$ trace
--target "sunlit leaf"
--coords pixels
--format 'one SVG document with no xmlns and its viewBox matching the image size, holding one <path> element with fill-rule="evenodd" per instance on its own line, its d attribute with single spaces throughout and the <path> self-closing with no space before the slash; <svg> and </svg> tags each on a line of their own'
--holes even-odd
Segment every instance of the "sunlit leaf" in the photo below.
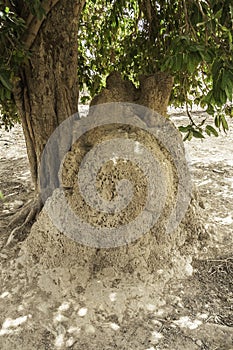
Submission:
<svg viewBox="0 0 233 350">
<path fill-rule="evenodd" d="M 216 138 L 218 135 L 218 133 L 216 129 L 210 125 L 206 125 L 206 126 L 205 130 L 208 135 L 210 136 L 212 133 Z"/>
</svg>

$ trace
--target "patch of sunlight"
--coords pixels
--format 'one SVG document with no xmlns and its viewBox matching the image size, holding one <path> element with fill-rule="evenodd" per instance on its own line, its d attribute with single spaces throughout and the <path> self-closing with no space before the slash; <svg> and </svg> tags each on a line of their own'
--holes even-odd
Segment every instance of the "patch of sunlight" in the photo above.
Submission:
<svg viewBox="0 0 233 350">
<path fill-rule="evenodd" d="M 210 179 L 208 179 L 203 181 L 199 183 L 198 182 L 198 186 L 202 186 L 210 183 L 213 181 Z"/>
<path fill-rule="evenodd" d="M 152 345 L 152 347 L 145 349 L 148 350 L 155 350 L 155 349 Z"/>
<path fill-rule="evenodd" d="M 25 322 L 26 322 L 27 318 L 32 316 L 30 315 L 25 315 L 13 320 L 14 319 L 6 319 L 3 324 L 2 327 L 2 328 L 7 329 L 5 328 L 16 327 L 20 325 Z"/>
<path fill-rule="evenodd" d="M 62 314 L 58 313 L 54 318 L 54 322 L 63 322 L 67 320 L 67 317 L 63 316 Z"/>
<path fill-rule="evenodd" d="M 94 326 L 90 325 L 86 325 L 85 330 L 85 332 L 91 335 L 93 335 L 95 333 L 95 329 Z"/>
<path fill-rule="evenodd" d="M 2 325 L 2 329 L 0 331 L 0 335 L 9 334 L 13 332 L 13 330 L 8 328 L 15 328 L 22 324 L 26 322 L 28 318 L 30 318 L 33 316 L 30 314 L 28 315 L 23 316 L 16 318 L 18 319 L 12 319 L 8 318 L 4 321 Z"/>
<path fill-rule="evenodd" d="M 198 313 L 197 316 L 198 318 L 206 320 L 204 319 L 206 319 L 210 316 L 209 315 L 205 313 L 201 314 L 202 313 Z"/>
<path fill-rule="evenodd" d="M 118 157 L 114 156 L 113 157 L 109 159 L 113 162 L 114 166 L 117 165 L 117 161 Z"/>
<path fill-rule="evenodd" d="M 231 215 L 226 216 L 228 217 L 223 218 L 219 217 L 215 217 L 215 221 L 219 222 L 225 225 L 231 225 L 233 223 L 233 219 Z"/>
<path fill-rule="evenodd" d="M 162 309 L 157 309 L 159 310 L 155 312 L 156 316 L 162 316 L 163 315 L 165 311 Z"/>
<path fill-rule="evenodd" d="M 20 305 L 19 305 L 17 310 L 19 311 L 19 312 L 24 310 L 24 306 L 22 304 Z"/>
<path fill-rule="evenodd" d="M 226 177 L 225 176 L 224 181 L 232 183 L 231 184 L 232 189 L 233 187 L 233 177 Z"/>
<path fill-rule="evenodd" d="M 224 187 L 226 188 L 222 188 L 221 192 L 218 192 L 217 195 L 219 195 L 219 196 L 227 198 L 232 197 L 232 194 L 230 192 L 231 190 L 227 187 L 228 188 Z M 232 187 L 233 189 L 233 185 L 232 183 Z"/>
<path fill-rule="evenodd" d="M 19 179 L 25 181 L 26 179 L 27 181 L 30 175 L 30 171 L 24 171 L 26 172 L 22 172 L 19 177 Z"/>
<path fill-rule="evenodd" d="M 68 348 L 72 346 L 75 342 L 75 339 L 72 337 L 70 337 L 66 342 L 66 348 Z"/>
<path fill-rule="evenodd" d="M 163 338 L 163 335 L 160 333 L 156 331 L 153 331 L 152 334 L 152 341 L 156 341 L 156 342 Z"/>
<path fill-rule="evenodd" d="M 114 292 L 109 294 L 109 298 L 112 302 L 116 301 L 116 293 Z"/>
<path fill-rule="evenodd" d="M 87 314 L 88 309 L 86 308 L 81 308 L 78 312 L 78 316 L 83 317 Z"/>
<path fill-rule="evenodd" d="M 193 268 L 191 264 L 189 263 L 188 262 L 185 266 L 185 271 L 187 275 L 188 276 L 192 276 L 193 272 Z"/>
<path fill-rule="evenodd" d="M 135 143 L 134 152 L 140 154 L 142 154 L 143 149 L 142 151 L 141 146 L 140 144 L 137 140 Z"/>
<path fill-rule="evenodd" d="M 76 334 L 80 332 L 81 330 L 81 328 L 80 327 L 76 327 L 73 326 L 69 327 L 69 329 L 67 331 L 69 334 L 76 333 Z"/>
<path fill-rule="evenodd" d="M 115 331 L 117 331 L 120 327 L 118 324 L 114 323 L 110 323 L 110 327 Z"/>
<path fill-rule="evenodd" d="M 156 307 L 155 305 L 151 304 L 147 304 L 146 307 L 147 310 L 151 312 L 155 311 Z"/>
<path fill-rule="evenodd" d="M 178 320 L 173 321 L 173 323 L 181 327 L 182 328 L 189 328 L 191 330 L 197 329 L 202 323 L 202 321 L 198 320 L 190 321 L 192 320 L 188 317 L 190 316 L 184 316 L 182 317 Z"/>
<path fill-rule="evenodd" d="M 59 307 L 58 310 L 61 311 L 65 311 L 69 309 L 70 305 L 71 304 L 67 302 L 63 302 Z"/>
<path fill-rule="evenodd" d="M 0 298 L 5 298 L 11 295 L 10 294 L 7 290 L 6 292 L 3 292 L 0 296 Z"/>
<path fill-rule="evenodd" d="M 55 342 L 55 346 L 59 348 L 61 348 L 64 344 L 64 335 L 62 334 L 60 334 L 56 337 Z"/>
<path fill-rule="evenodd" d="M 153 318 L 152 323 L 158 327 L 161 327 L 162 325 L 162 323 L 158 320 L 154 319 Z"/>
<path fill-rule="evenodd" d="M 0 332 L 0 336 L 6 335 L 14 333 L 14 330 L 10 329 L 1 329 Z"/>
</svg>

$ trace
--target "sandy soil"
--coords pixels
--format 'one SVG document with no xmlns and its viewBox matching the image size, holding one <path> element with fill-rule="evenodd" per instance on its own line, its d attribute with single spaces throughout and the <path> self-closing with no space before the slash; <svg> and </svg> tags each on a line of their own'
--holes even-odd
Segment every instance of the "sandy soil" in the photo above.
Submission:
<svg viewBox="0 0 233 350">
<path fill-rule="evenodd" d="M 15 126 L 9 134 L 0 129 L 0 189 L 4 195 L 4 200 L 0 202 L 0 258 L 1 268 L 0 291 L 0 350 L 64 349 L 87 350 L 91 349 L 104 350 L 117 349 L 156 350 L 233 350 L 233 278 L 233 266 L 232 243 L 233 219 L 233 121 L 231 121 L 228 135 L 221 134 L 219 138 L 207 138 L 203 141 L 196 140 L 186 143 L 187 157 L 194 180 L 202 199 L 203 214 L 210 237 L 204 243 L 198 259 L 194 260 L 190 266 L 189 276 L 179 281 L 174 277 L 164 285 L 161 272 L 161 280 L 152 285 L 154 301 L 149 299 L 145 304 L 140 303 L 139 291 L 142 287 L 142 293 L 146 292 L 141 284 L 132 280 L 125 290 L 116 291 L 114 283 L 110 286 L 101 281 L 93 281 L 88 290 L 89 300 L 80 286 L 68 294 L 57 279 L 56 293 L 51 293 L 44 286 L 52 283 L 50 278 L 38 276 L 32 266 L 33 275 L 28 275 L 18 258 L 21 242 L 5 246 L 9 232 L 7 226 L 13 214 L 19 210 L 32 195 L 32 187 L 21 126 Z M 173 121 L 178 125 L 186 123 L 188 118 L 179 111 L 173 111 Z M 128 294 L 124 291 L 128 288 Z M 198 117 L 203 117 L 198 113 Z"/>
</svg>

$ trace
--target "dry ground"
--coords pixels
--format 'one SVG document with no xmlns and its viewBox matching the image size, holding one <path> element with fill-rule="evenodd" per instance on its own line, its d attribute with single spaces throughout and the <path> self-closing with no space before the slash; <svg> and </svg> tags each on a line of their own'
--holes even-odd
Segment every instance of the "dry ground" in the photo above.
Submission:
<svg viewBox="0 0 233 350">
<path fill-rule="evenodd" d="M 89 305 L 82 289 L 78 288 L 68 295 L 57 280 L 57 293 L 50 293 L 38 282 L 41 277 L 32 269 L 34 275 L 29 276 L 17 260 L 21 242 L 4 247 L 10 230 L 6 227 L 12 215 L 25 203 L 32 193 L 29 170 L 21 127 L 16 125 L 9 134 L 0 129 L 0 189 L 4 195 L 4 200 L 0 202 L 0 254 L 1 268 L 0 291 L 0 350 L 64 349 L 87 350 L 91 349 L 102 350 L 118 349 L 155 350 L 233 350 L 233 264 L 232 243 L 233 221 L 233 122 L 231 122 L 231 130 L 227 136 L 222 134 L 219 138 L 208 138 L 204 141 L 194 140 L 186 144 L 187 155 L 194 181 L 202 198 L 203 214 L 210 237 L 204 243 L 198 259 L 193 261 L 190 276 L 179 281 L 174 278 L 165 284 L 158 281 L 154 291 L 155 303 L 149 302 L 142 306 L 132 294 L 132 301 L 127 301 L 127 317 L 119 318 L 117 310 L 121 310 L 123 297 L 121 296 L 121 303 L 117 303 L 118 297 L 112 284 L 111 288 L 103 284 L 93 286 L 89 290 L 93 305 Z M 188 120 L 179 111 L 172 116 L 175 123 L 180 124 Z M 101 304 L 98 299 L 104 300 L 108 297 L 110 301 L 109 312 L 106 312 L 107 304 L 101 310 Z M 44 279 L 43 284 L 52 282 Z M 134 302 L 136 306 L 130 309 Z M 141 287 L 135 283 L 135 287 Z"/>
</svg>

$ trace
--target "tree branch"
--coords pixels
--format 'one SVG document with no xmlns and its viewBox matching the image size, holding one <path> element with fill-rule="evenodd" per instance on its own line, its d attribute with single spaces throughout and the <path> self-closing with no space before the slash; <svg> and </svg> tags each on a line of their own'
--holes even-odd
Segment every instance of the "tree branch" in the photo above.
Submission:
<svg viewBox="0 0 233 350">
<path fill-rule="evenodd" d="M 40 28 L 45 18 L 44 16 L 42 19 L 37 18 L 31 14 L 30 13 L 26 21 L 28 28 L 27 32 L 23 40 L 26 49 L 30 49 L 32 46 L 36 38 Z M 60 0 L 52 0 L 48 1 L 44 0 L 42 3 L 42 6 L 45 12 L 45 15 L 46 17 L 51 10 Z"/>
<path fill-rule="evenodd" d="M 196 123 L 194 121 L 188 108 L 187 102 L 186 104 L 186 112 L 191 123 L 191 125 L 197 127 Z"/>
<path fill-rule="evenodd" d="M 183 0 L 183 4 L 185 17 L 185 23 L 187 31 L 188 34 L 189 31 L 189 26 L 190 28 L 189 23 L 189 21 L 188 12 L 185 0 Z"/>
</svg>

